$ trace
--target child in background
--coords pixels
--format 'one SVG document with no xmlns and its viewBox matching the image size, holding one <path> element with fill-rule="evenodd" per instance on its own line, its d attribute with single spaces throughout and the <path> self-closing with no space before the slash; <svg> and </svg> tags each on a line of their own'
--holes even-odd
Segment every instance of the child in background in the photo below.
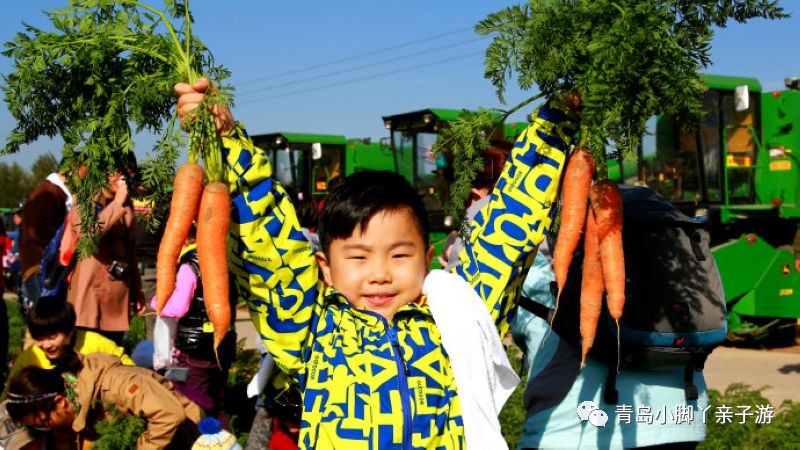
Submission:
<svg viewBox="0 0 800 450">
<path fill-rule="evenodd" d="M 498 337 L 507 331 L 521 277 L 549 227 L 564 161 L 578 124 L 577 107 L 553 99 L 533 113 L 533 123 L 517 143 L 486 208 L 477 215 L 455 275 L 439 271 L 427 275 L 434 249 L 428 244 L 428 216 L 415 189 L 400 175 L 390 172 L 363 171 L 351 175 L 326 198 L 318 230 L 323 251 L 315 254 L 302 234 L 292 203 L 279 183 L 273 179 L 268 154 L 256 148 L 226 108 L 212 107 L 223 142 L 233 206 L 230 267 L 247 301 L 253 322 L 279 368 L 294 377 L 304 396 L 299 442 L 301 448 L 353 448 L 372 449 L 427 448 L 506 448 L 496 414 L 513 389 L 496 369 L 508 363 Z M 479 325 L 483 333 L 471 333 L 473 338 L 485 338 L 480 347 L 456 348 L 459 340 L 440 326 L 441 314 L 433 312 L 434 298 L 444 293 L 452 316 L 474 313 L 470 320 L 447 328 L 461 328 L 463 338 Z M 178 114 L 182 123 L 204 100 L 209 81 L 202 79 L 192 85 L 178 83 Z M 464 367 L 478 367 L 483 370 L 465 374 Z M 489 321 L 492 331 L 486 333 L 485 321 Z"/>
<path fill-rule="evenodd" d="M 202 419 L 202 410 L 187 398 L 174 390 L 170 382 L 151 370 L 121 365 L 118 358 L 100 353 L 81 355 L 68 348 L 56 369 L 43 369 L 32 365 L 21 370 L 10 382 L 6 406 L 10 419 L 36 429 L 46 435 L 48 449 L 70 448 L 84 448 L 99 437 L 94 426 L 104 419 L 109 406 L 113 406 L 124 415 L 136 415 L 146 420 L 145 430 L 138 438 L 136 448 L 140 450 L 172 448 L 179 449 L 189 448 L 199 435 L 196 424 Z"/>
<path fill-rule="evenodd" d="M 131 366 L 135 365 L 133 360 L 125 354 L 125 350 L 109 339 L 95 332 L 75 327 L 76 316 L 73 307 L 62 297 L 41 297 L 34 302 L 27 315 L 27 326 L 34 344 L 18 354 L 9 374 L 9 380 L 26 366 L 35 366 L 47 369 L 54 368 L 59 359 L 65 354 L 65 349 L 70 348 L 81 354 L 88 354 L 97 352 L 110 354 L 120 359 L 123 365 Z M 8 389 L 7 383 L 4 392 Z"/>
<path fill-rule="evenodd" d="M 228 428 L 230 416 L 224 406 L 224 393 L 230 367 L 236 351 L 236 330 L 230 329 L 217 350 L 219 357 L 219 365 L 214 350 L 214 330 L 206 311 L 203 296 L 203 289 L 195 241 L 195 230 L 193 226 L 179 260 L 175 289 L 162 310 L 158 321 L 172 322 L 173 336 L 160 336 L 158 342 L 153 343 L 158 349 L 155 354 L 166 353 L 162 349 L 170 345 L 163 339 L 171 339 L 174 350 L 171 358 L 164 362 L 170 378 L 176 384 L 176 388 L 205 409 L 207 414 L 216 417 L 224 428 Z M 173 368 L 186 368 L 182 376 L 173 376 L 172 373 L 181 373 Z M 235 311 L 234 290 L 232 290 L 231 310 Z M 156 297 L 151 300 L 151 307 L 156 310 Z M 159 369 L 161 364 L 154 361 L 154 368 Z"/>
</svg>

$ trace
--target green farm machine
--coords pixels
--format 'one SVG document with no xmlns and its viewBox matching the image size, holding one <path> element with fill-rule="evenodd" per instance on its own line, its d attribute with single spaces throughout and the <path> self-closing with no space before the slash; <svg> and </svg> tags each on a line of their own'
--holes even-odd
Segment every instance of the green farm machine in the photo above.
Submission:
<svg viewBox="0 0 800 450">
<path fill-rule="evenodd" d="M 651 121 L 652 134 L 645 138 L 639 153 L 636 179 L 659 191 L 691 216 L 706 217 L 710 223 L 713 253 L 721 274 L 728 304 L 730 336 L 734 340 L 747 338 L 759 340 L 768 336 L 772 342 L 793 343 L 800 310 L 800 278 L 796 264 L 800 253 L 798 231 L 800 220 L 800 181 L 798 169 L 800 161 L 800 83 L 797 78 L 786 79 L 786 90 L 764 93 L 758 79 L 707 75 L 708 90 L 703 98 L 707 115 L 695 131 L 687 131 L 676 126 L 671 116 L 659 116 Z"/>
<path fill-rule="evenodd" d="M 275 176 L 281 183 L 313 196 L 317 201 L 327 194 L 330 180 L 362 170 L 390 170 L 402 175 L 417 188 L 428 211 L 431 225 L 431 242 L 439 253 L 449 231 L 453 228 L 452 220 L 446 215 L 444 209 L 449 189 L 442 173 L 444 160 L 433 157 L 430 150 L 441 129 L 461 114 L 461 110 L 431 108 L 412 112 L 383 117 L 384 125 L 391 135 L 377 143 L 361 139 L 349 139 L 341 135 L 278 132 L 251 136 L 255 144 L 269 152 Z M 493 138 L 513 141 L 527 124 L 509 123 Z"/>
<path fill-rule="evenodd" d="M 651 133 L 643 140 L 637 163 L 609 160 L 608 171 L 609 178 L 628 183 L 643 183 L 657 190 L 691 216 L 704 217 L 709 221 L 714 255 L 720 270 L 728 304 L 731 338 L 793 342 L 800 311 L 800 278 L 796 264 L 800 250 L 798 231 L 800 214 L 800 80 L 787 78 L 785 91 L 764 92 L 758 80 L 751 78 L 705 75 L 709 89 L 703 98 L 707 115 L 694 132 L 678 127 L 672 117 L 665 115 L 653 118 L 650 123 Z M 455 226 L 444 211 L 449 189 L 443 175 L 444 161 L 433 156 L 430 150 L 442 129 L 459 117 L 460 110 L 430 108 L 382 117 L 390 137 L 373 142 L 336 135 L 276 133 L 253 136 L 255 143 L 271 152 L 273 167 L 279 180 L 318 199 L 326 196 L 329 182 L 336 177 L 367 169 L 391 170 L 401 174 L 417 187 L 429 212 L 432 229 L 431 242 L 440 247 L 446 235 Z M 509 123 L 492 138 L 513 141 L 527 123 Z"/>
<path fill-rule="evenodd" d="M 416 186 L 424 201 L 431 217 L 432 230 L 442 232 L 449 231 L 453 226 L 450 218 L 445 215 L 444 208 L 448 198 L 449 186 L 443 176 L 443 170 L 447 164 L 443 156 L 434 157 L 430 151 L 441 130 L 461 115 L 462 110 L 430 108 L 416 111 L 383 117 L 385 128 L 390 131 L 390 145 L 401 164 L 396 167 L 397 171 L 405 176 L 412 184 Z M 528 124 L 508 123 L 497 130 L 490 140 L 514 141 Z"/>
<path fill-rule="evenodd" d="M 274 175 L 282 184 L 311 195 L 316 200 L 320 200 L 328 193 L 329 183 L 339 177 L 343 177 L 359 170 L 374 169 L 391 169 L 394 165 L 394 156 L 387 145 L 360 139 L 348 139 L 342 135 L 279 132 L 251 136 L 255 144 L 269 152 L 273 169 Z"/>
</svg>

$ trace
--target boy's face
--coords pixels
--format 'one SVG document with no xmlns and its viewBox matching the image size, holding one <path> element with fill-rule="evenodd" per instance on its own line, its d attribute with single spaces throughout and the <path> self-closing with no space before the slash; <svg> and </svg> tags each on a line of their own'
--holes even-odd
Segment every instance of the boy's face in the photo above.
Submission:
<svg viewBox="0 0 800 450">
<path fill-rule="evenodd" d="M 365 229 L 357 225 L 351 236 L 345 239 L 334 239 L 331 243 L 327 256 L 320 252 L 316 254 L 326 284 L 333 287 L 347 298 L 349 302 L 357 308 L 375 312 L 388 319 L 401 307 L 414 301 L 420 296 L 424 280 L 434 253 L 433 247 L 426 248 L 413 215 L 409 209 L 379 212 L 369 220 Z"/>
<path fill-rule="evenodd" d="M 49 360 L 55 360 L 61 357 L 63 349 L 68 343 L 68 337 L 66 333 L 60 332 L 56 332 L 34 340 L 35 345 L 41 349 Z"/>
</svg>

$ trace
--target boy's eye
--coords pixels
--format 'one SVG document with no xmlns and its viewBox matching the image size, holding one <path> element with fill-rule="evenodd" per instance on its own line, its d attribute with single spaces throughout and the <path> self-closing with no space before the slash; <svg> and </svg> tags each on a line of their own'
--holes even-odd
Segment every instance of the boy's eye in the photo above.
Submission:
<svg viewBox="0 0 800 450">
<path fill-rule="evenodd" d="M 410 256 L 409 254 L 401 253 L 402 254 L 397 254 L 393 255 L 393 258 L 406 258 Z"/>
</svg>

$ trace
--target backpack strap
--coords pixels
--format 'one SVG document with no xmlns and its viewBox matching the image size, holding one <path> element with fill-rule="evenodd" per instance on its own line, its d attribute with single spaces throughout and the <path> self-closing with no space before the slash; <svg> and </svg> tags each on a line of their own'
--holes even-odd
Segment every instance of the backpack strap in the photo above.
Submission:
<svg viewBox="0 0 800 450">
<path fill-rule="evenodd" d="M 693 376 L 695 369 L 695 362 L 691 362 L 687 363 L 684 369 L 684 390 L 687 401 L 693 400 L 697 400 L 699 396 L 698 390 L 696 386 L 693 382 Z"/>
<path fill-rule="evenodd" d="M 525 296 L 520 295 L 518 299 L 518 306 L 528 311 L 549 323 L 550 323 L 552 317 L 553 309 L 547 307 Z"/>
</svg>

